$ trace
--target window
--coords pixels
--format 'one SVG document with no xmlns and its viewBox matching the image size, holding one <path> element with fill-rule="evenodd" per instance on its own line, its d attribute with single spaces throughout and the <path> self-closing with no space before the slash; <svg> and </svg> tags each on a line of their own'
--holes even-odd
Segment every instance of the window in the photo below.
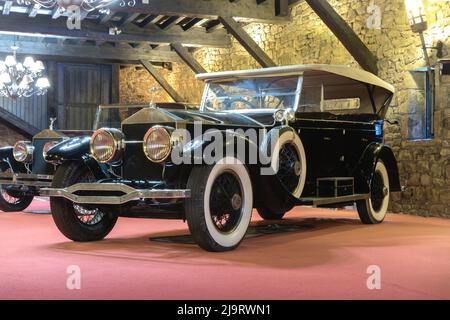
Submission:
<svg viewBox="0 0 450 320">
<path fill-rule="evenodd" d="M 297 76 L 292 77 L 283 77 L 255 78 L 231 80 L 210 83 L 206 93 L 203 105 L 204 109 L 212 111 L 225 111 L 269 109 L 283 109 L 295 107 L 295 101 L 299 94 L 298 90 L 299 84 L 301 78 Z"/>
<path fill-rule="evenodd" d="M 426 68 L 415 70 L 410 72 L 412 80 L 408 89 L 407 106 L 407 117 L 408 140 L 417 140 L 432 139 L 434 135 L 433 121 L 434 109 L 434 71 L 429 72 Z"/>
<path fill-rule="evenodd" d="M 351 110 L 355 110 L 360 108 L 360 99 L 358 98 L 345 98 L 341 99 L 332 99 L 324 100 L 323 103 L 323 110 L 326 111 L 340 111 Z"/>
</svg>

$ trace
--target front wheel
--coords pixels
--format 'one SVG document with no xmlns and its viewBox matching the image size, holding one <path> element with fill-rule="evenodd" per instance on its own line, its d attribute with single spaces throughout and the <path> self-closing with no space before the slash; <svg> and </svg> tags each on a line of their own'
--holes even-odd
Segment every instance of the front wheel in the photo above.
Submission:
<svg viewBox="0 0 450 320">
<path fill-rule="evenodd" d="M 248 171 L 242 162 L 233 157 L 226 157 L 214 165 L 208 166 L 194 167 L 189 177 L 187 186 L 191 191 L 191 197 L 185 201 L 185 213 L 189 228 L 193 238 L 200 247 L 208 251 L 219 252 L 232 250 L 238 246 L 246 234 L 251 218 L 253 206 L 253 194 L 251 180 Z"/>
<path fill-rule="evenodd" d="M 100 240 L 107 236 L 114 226 L 117 220 L 117 216 L 109 213 L 104 212 L 96 208 L 88 208 L 74 203 L 66 199 L 57 197 L 52 197 L 50 201 L 51 209 L 54 221 L 59 230 L 68 238 L 74 241 L 83 242 Z M 95 182 L 96 180 L 94 176 L 87 166 L 81 163 L 75 162 L 70 162 L 60 165 L 55 173 L 52 185 L 53 188 L 65 188 L 77 183 L 90 182 Z"/>
<path fill-rule="evenodd" d="M 370 198 L 366 200 L 357 201 L 357 208 L 360 219 L 364 224 L 378 224 L 383 222 L 387 212 L 389 201 L 389 177 L 388 172 L 383 161 L 379 160 L 376 165 L 371 184 Z"/>
<path fill-rule="evenodd" d="M 19 193 L 9 191 L 7 185 L 0 185 L 0 210 L 7 212 L 19 212 L 24 210 L 30 205 L 34 198 L 33 196 L 27 195 L 23 195 Z M 13 172 L 9 168 L 3 172 Z"/>
</svg>

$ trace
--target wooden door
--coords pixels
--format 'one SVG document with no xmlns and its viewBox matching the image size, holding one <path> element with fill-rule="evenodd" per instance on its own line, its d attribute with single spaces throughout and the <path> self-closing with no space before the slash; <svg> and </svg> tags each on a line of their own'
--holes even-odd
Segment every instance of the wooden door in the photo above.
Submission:
<svg viewBox="0 0 450 320">
<path fill-rule="evenodd" d="M 107 104 L 111 103 L 112 76 L 112 67 L 108 65 L 80 64 L 58 63 L 58 128 L 68 130 L 91 130 L 93 124 L 97 107 L 101 104 Z"/>
</svg>

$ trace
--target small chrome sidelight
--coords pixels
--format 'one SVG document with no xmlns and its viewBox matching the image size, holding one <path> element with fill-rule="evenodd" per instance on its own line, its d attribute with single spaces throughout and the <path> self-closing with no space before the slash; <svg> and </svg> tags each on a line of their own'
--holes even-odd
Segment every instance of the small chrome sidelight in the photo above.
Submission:
<svg viewBox="0 0 450 320">
<path fill-rule="evenodd" d="M 43 158 L 46 159 L 47 154 L 50 149 L 51 149 L 61 141 L 50 141 L 46 143 L 45 144 L 43 148 L 42 155 L 43 153 Z M 44 161 L 48 162 L 47 160 Z"/>
<path fill-rule="evenodd" d="M 285 125 L 289 125 L 289 122 L 291 122 L 295 120 L 295 110 L 291 108 L 287 108 L 289 109 L 280 109 L 275 112 L 273 116 L 275 121 L 284 123 Z"/>
<path fill-rule="evenodd" d="M 30 142 L 26 141 L 19 141 L 14 145 L 13 150 L 13 156 L 16 161 L 24 163 L 28 163 L 32 162 L 34 149 L 34 146 L 31 145 Z"/>
<path fill-rule="evenodd" d="M 92 155 L 97 162 L 102 163 L 112 163 L 120 161 L 123 155 L 124 135 L 120 130 L 111 128 L 102 128 L 95 131 L 91 138 L 90 143 L 90 150 Z"/>
</svg>

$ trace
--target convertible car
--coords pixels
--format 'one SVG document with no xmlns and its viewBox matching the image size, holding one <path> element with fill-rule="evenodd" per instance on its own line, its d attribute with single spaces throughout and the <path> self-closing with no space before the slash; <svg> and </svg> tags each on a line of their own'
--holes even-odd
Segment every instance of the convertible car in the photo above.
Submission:
<svg viewBox="0 0 450 320">
<path fill-rule="evenodd" d="M 56 118 L 50 118 L 50 128 L 42 131 L 33 137 L 32 141 L 19 141 L 13 146 L 0 148 L 0 210 L 7 212 L 17 211 L 21 211 L 27 208 L 30 204 L 35 196 L 40 195 L 40 189 L 44 187 L 50 187 L 57 164 L 56 162 L 49 162 L 44 159 L 48 151 L 60 142 L 67 141 L 66 146 L 80 145 L 85 142 L 83 152 L 89 153 L 88 144 L 93 131 L 102 127 L 107 126 L 113 128 L 120 128 L 121 121 L 147 106 L 143 105 L 102 105 L 97 108 L 96 115 L 92 131 L 74 130 L 56 130 L 53 125 Z M 177 103 L 157 103 L 160 108 L 185 109 L 186 105 Z M 81 150 L 77 148 L 77 153 Z"/>
<path fill-rule="evenodd" d="M 197 75 L 206 82 L 200 110 L 172 110 L 155 107 L 144 108 L 122 122 L 120 129 L 105 127 L 95 131 L 90 140 L 90 155 L 84 146 L 68 154 L 64 142 L 47 151 L 47 161 L 59 163 L 51 188 L 42 189 L 51 199 L 52 215 L 59 230 L 67 237 L 75 241 L 93 241 L 103 239 L 113 228 L 119 216 L 146 218 L 174 218 L 186 220 L 193 238 L 204 249 L 210 251 L 224 251 L 236 248 L 245 237 L 254 207 L 263 219 L 280 219 L 296 205 L 311 205 L 321 207 L 340 207 L 356 203 L 361 222 L 368 224 L 381 223 L 386 215 L 390 193 L 401 190 L 396 161 L 392 150 L 383 143 L 383 126 L 384 118 L 394 93 L 394 87 L 370 73 L 344 66 L 328 65 L 297 65 L 256 70 L 222 72 Z"/>
</svg>

